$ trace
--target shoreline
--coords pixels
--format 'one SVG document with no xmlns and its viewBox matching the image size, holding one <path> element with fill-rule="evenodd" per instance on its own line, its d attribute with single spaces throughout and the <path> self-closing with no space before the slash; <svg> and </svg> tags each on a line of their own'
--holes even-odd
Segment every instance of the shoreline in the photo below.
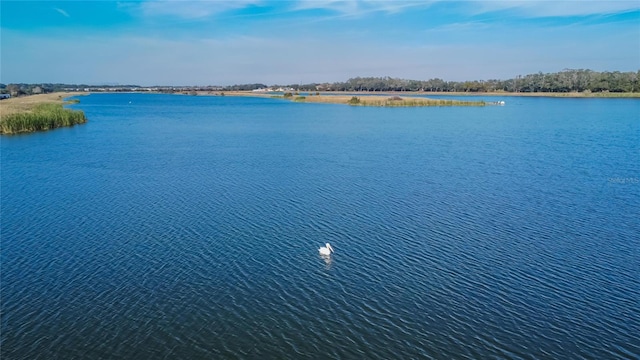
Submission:
<svg viewBox="0 0 640 360">
<path fill-rule="evenodd" d="M 320 94 L 338 94 L 377 95 L 390 95 L 427 96 L 431 95 L 440 96 L 485 96 L 498 97 L 502 96 L 509 97 L 549 97 L 572 98 L 640 98 L 640 93 L 584 93 L 572 92 L 566 93 L 544 92 L 461 92 L 421 91 L 413 92 L 409 91 L 401 92 L 369 92 L 365 91 L 357 92 L 339 92 L 320 92 Z"/>
<path fill-rule="evenodd" d="M 274 93 L 235 92 L 224 93 L 224 96 L 253 97 L 269 98 L 289 101 L 301 103 L 311 103 L 338 104 L 354 106 L 389 107 L 419 107 L 442 106 L 484 106 L 489 104 L 481 100 L 475 100 L 471 101 L 448 99 L 435 99 L 423 97 L 411 96 L 401 97 L 397 95 L 389 94 L 334 93 L 308 92 L 296 92 L 295 95 L 290 92 L 284 94 Z M 211 94 L 203 94 L 200 96 L 211 96 Z"/>
<path fill-rule="evenodd" d="M 463 96 L 489 96 L 496 97 L 500 96 L 511 97 L 544 97 L 567 98 L 640 98 L 640 93 L 582 93 L 576 92 L 563 93 L 545 92 L 415 92 L 415 94 L 432 94 L 440 96 L 442 95 Z"/>
<path fill-rule="evenodd" d="M 316 92 L 323 96 L 394 96 L 427 97 L 431 95 L 436 96 L 451 96 L 474 97 L 486 96 L 489 97 L 543 97 L 566 98 L 617 98 L 640 99 L 640 92 L 623 93 L 609 92 L 569 92 L 565 93 L 553 92 L 454 92 L 432 91 L 384 91 L 380 92 L 372 91 L 290 91 L 294 94 L 298 93 L 301 96 L 315 96 Z M 217 90 L 215 91 L 195 91 L 191 92 L 181 91 L 172 92 L 152 91 L 99 91 L 77 92 L 64 92 L 65 96 L 74 96 L 103 93 L 162 94 L 167 94 L 193 96 L 229 96 L 262 97 L 270 98 L 284 95 L 283 92 L 255 92 L 250 90 L 232 91 Z M 30 97 L 39 96 L 41 95 L 31 95 L 23 97 L 2 100 L 3 103 L 12 99 L 20 99 Z M 61 93 L 52 93 L 45 95 L 63 94 Z"/>
<path fill-rule="evenodd" d="M 473 106 L 502 105 L 506 104 L 500 97 L 537 97 L 560 98 L 595 98 L 640 99 L 640 93 L 552 93 L 546 92 L 528 93 L 520 92 L 516 93 L 510 92 L 377 92 L 361 91 L 357 92 L 343 91 L 308 91 L 288 92 L 291 96 L 284 96 L 286 92 L 259 92 L 247 90 L 241 91 L 224 91 L 163 92 L 139 92 L 135 91 L 129 92 L 89 92 L 90 94 L 97 93 L 163 94 L 189 96 L 221 96 L 267 98 L 304 103 L 314 103 L 337 104 L 357 106 L 393 107 L 457 106 Z M 453 99 L 430 98 L 429 96 L 471 97 L 469 100 Z M 349 101 L 354 97 L 358 98 L 359 102 L 354 103 Z M 476 99 L 480 97 L 486 97 L 491 99 Z M 76 93 L 67 93 L 73 95 Z"/>
<path fill-rule="evenodd" d="M 12 114 L 30 112 L 39 105 L 52 103 L 55 104 L 66 105 L 68 102 L 63 99 L 75 96 L 84 96 L 90 94 L 87 92 L 55 92 L 53 93 L 21 96 L 0 100 L 1 113 L 2 117 Z"/>
<path fill-rule="evenodd" d="M 69 127 L 78 124 L 84 124 L 87 120 L 83 111 L 65 108 L 64 105 L 71 104 L 79 102 L 79 100 L 65 101 L 68 97 L 86 95 L 86 93 L 64 92 L 60 93 L 54 93 L 33 95 L 1 100 L 0 106 L 1 110 L 0 125 L 0 134 L 5 135 L 9 135 L 23 133 L 30 133 L 50 130 L 61 127 Z"/>
<path fill-rule="evenodd" d="M 500 97 L 536 97 L 559 98 L 583 98 L 640 99 L 640 93 L 531 93 L 491 92 L 474 93 L 464 92 L 311 92 L 305 91 L 295 92 L 286 97 L 280 92 L 231 91 L 227 92 L 221 91 L 219 92 L 196 92 L 190 96 L 223 96 L 271 98 L 304 103 L 321 103 L 342 104 L 356 106 L 401 107 L 442 106 L 471 106 L 502 105 L 506 104 Z M 438 96 L 446 96 L 469 97 L 475 99 L 459 100 L 436 98 L 430 98 L 429 95 Z M 483 97 L 492 98 L 487 101 L 477 97 Z M 351 102 L 355 97 L 358 102 Z"/>
<path fill-rule="evenodd" d="M 382 97 L 397 96 L 403 96 L 427 98 L 431 95 L 436 96 L 449 96 L 478 97 L 482 96 L 493 97 L 543 97 L 566 98 L 619 98 L 640 99 L 640 93 L 583 93 L 573 92 L 565 93 L 543 92 L 536 92 L 532 93 L 526 92 L 437 92 L 413 92 L 409 91 L 401 92 L 376 92 L 358 91 L 354 92 L 348 91 L 322 91 L 316 92 L 302 91 L 297 92 L 302 96 L 313 97 L 317 93 L 321 96 L 378 96 Z M 282 96 L 282 92 L 270 92 L 236 91 L 220 91 L 215 93 L 207 92 L 197 92 L 197 96 L 214 96 L 223 94 L 226 96 L 268 97 Z"/>
</svg>

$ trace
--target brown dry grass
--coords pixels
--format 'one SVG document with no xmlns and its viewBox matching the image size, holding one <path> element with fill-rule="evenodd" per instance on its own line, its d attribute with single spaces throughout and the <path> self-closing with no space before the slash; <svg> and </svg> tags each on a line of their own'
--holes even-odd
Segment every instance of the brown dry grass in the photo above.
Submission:
<svg viewBox="0 0 640 360">
<path fill-rule="evenodd" d="M 33 108 L 40 104 L 53 103 L 63 104 L 65 98 L 73 96 L 84 95 L 88 93 L 76 92 L 55 92 L 57 93 L 42 94 L 18 97 L 14 98 L 0 100 L 0 116 L 18 113 L 31 112 Z"/>
<path fill-rule="evenodd" d="M 397 107 L 447 106 L 484 106 L 486 102 L 480 101 L 467 101 L 440 99 L 432 99 L 421 97 L 415 97 L 411 96 L 407 97 L 393 96 L 389 96 L 389 93 L 382 93 L 379 95 L 370 95 L 366 92 L 366 96 L 358 96 L 365 93 L 361 93 L 355 96 L 359 99 L 358 103 L 352 104 L 349 101 L 354 97 L 354 93 L 323 93 L 319 95 L 315 95 L 302 92 L 303 96 L 294 95 L 293 97 L 284 99 L 298 102 L 311 103 L 342 104 L 360 106 Z M 247 91 L 236 91 L 234 92 L 224 92 L 225 95 L 232 96 L 262 97 L 267 98 L 279 98 L 283 99 L 283 95 L 277 95 L 270 93 L 259 93 Z"/>
<path fill-rule="evenodd" d="M 307 96 L 304 102 L 321 103 L 346 104 L 348 104 L 349 100 L 354 96 L 344 95 L 314 95 L 312 96 Z M 389 98 L 385 96 L 366 96 L 367 98 L 382 100 Z M 361 100 L 365 97 L 360 97 Z"/>
<path fill-rule="evenodd" d="M 303 99 L 294 99 L 298 102 L 321 103 L 344 104 L 359 106 L 390 107 L 412 107 L 435 106 L 483 106 L 486 104 L 481 101 L 466 101 L 442 99 L 433 99 L 421 97 L 407 97 L 375 95 L 360 96 L 348 95 L 314 95 L 307 96 Z M 354 97 L 359 100 L 355 103 L 350 103 Z"/>
</svg>

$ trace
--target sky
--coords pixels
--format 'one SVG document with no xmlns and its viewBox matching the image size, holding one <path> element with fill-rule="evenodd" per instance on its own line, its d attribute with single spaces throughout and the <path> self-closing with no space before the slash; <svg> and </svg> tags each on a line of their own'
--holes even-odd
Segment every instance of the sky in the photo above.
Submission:
<svg viewBox="0 0 640 360">
<path fill-rule="evenodd" d="M 345 81 L 350 78 L 372 76 L 424 80 L 439 78 L 448 81 L 503 79 L 540 72 L 557 72 L 566 69 L 589 69 L 597 71 L 638 71 L 640 67 L 640 0 L 573 1 L 553 0 L 476 0 L 472 1 L 430 0 L 417 1 L 337 0 L 288 1 L 284 0 L 148 0 L 142 1 L 76 0 L 58 1 L 0 0 L 0 83 L 33 83 L 169 85 L 298 84 Z"/>
</svg>

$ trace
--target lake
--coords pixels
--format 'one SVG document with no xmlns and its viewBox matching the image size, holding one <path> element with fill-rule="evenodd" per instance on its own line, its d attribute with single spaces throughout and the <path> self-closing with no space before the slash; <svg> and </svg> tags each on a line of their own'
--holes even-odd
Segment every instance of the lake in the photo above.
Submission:
<svg viewBox="0 0 640 360">
<path fill-rule="evenodd" d="M 481 98 L 506 101 L 506 106 L 469 107 L 379 108 L 324 104 L 301 104 L 274 99 L 143 94 L 91 94 L 72 107 L 86 111 L 88 124 L 48 132 L 1 137 L 1 351 L 3 359 L 344 359 L 638 359 L 640 353 L 640 99 Z M 335 250 L 331 258 L 320 257 L 317 249 L 329 241 Z"/>
</svg>

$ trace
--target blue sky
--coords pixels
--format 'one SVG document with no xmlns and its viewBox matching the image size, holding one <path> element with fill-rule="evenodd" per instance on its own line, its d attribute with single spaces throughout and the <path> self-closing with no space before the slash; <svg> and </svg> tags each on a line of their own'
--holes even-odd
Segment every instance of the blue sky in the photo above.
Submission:
<svg viewBox="0 0 640 360">
<path fill-rule="evenodd" d="M 258 0 L 70 1 L 21 1 L 0 0 L 0 82 L 168 85 L 226 85 L 244 83 L 284 84 L 343 81 L 355 76 L 387 76 L 421 80 L 436 78 L 451 80 L 505 79 L 537 72 L 555 72 L 567 68 L 586 68 L 598 71 L 637 71 L 640 67 L 640 0 L 610 1 L 498 0 L 452 1 L 315 0 L 311 1 Z"/>
</svg>

